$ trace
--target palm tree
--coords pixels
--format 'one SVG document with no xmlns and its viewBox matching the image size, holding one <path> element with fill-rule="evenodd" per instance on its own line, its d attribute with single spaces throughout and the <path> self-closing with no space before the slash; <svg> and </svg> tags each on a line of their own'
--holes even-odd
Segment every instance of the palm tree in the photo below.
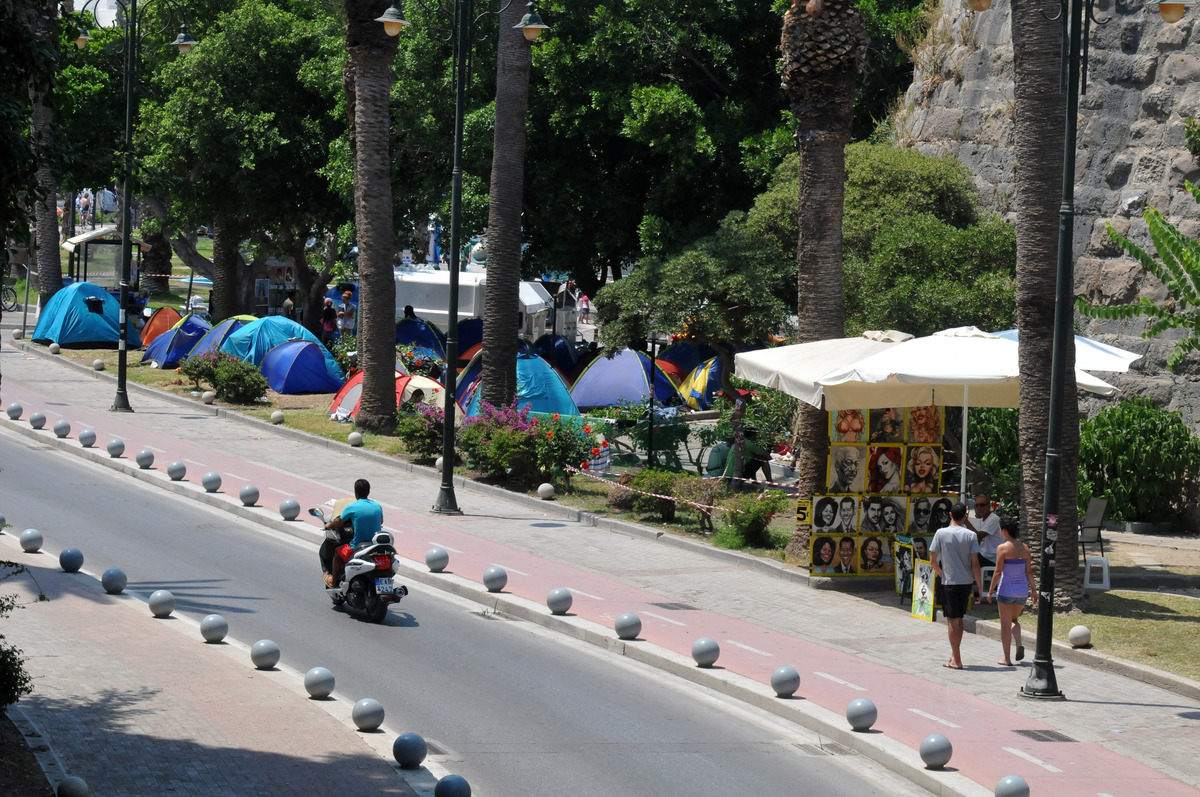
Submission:
<svg viewBox="0 0 1200 797">
<path fill-rule="evenodd" d="M 1017 230 L 1017 312 L 1021 382 L 1019 433 L 1022 468 L 1022 510 L 1024 530 L 1035 560 L 1040 561 L 1040 539 L 1042 530 L 1056 282 L 1056 258 L 1058 242 L 1058 214 L 1062 185 L 1065 97 L 1060 88 L 1061 22 L 1045 19 L 1040 2 L 1014 0 L 1012 7 L 1012 37 L 1014 54 L 1015 142 Z M 1077 553 L 1077 485 L 1079 430 L 1078 407 L 1072 392 L 1064 402 L 1061 443 L 1061 473 L 1056 562 L 1056 608 L 1067 609 L 1084 597 Z M 1074 373 L 1074 350 L 1068 346 L 1067 374 Z"/>
<path fill-rule="evenodd" d="M 350 146 L 354 161 L 355 209 L 359 258 L 358 362 L 364 373 L 360 411 L 355 423 L 365 430 L 388 433 L 394 432 L 396 407 L 394 375 L 395 345 L 395 287 L 393 267 L 394 239 L 389 141 L 390 135 L 389 99 L 392 75 L 390 62 L 397 50 L 396 40 L 388 36 L 377 20 L 389 7 L 389 0 L 346 0 L 346 49 L 349 57 L 342 72 L 350 125 Z"/>
<path fill-rule="evenodd" d="M 35 204 L 37 252 L 31 252 L 30 263 L 36 262 L 38 277 L 39 302 L 43 307 L 55 293 L 63 287 L 59 249 L 59 230 L 56 202 L 57 184 L 44 148 L 50 143 L 53 112 L 50 105 L 50 84 L 31 86 L 32 113 L 31 128 L 35 152 L 39 152 L 36 176 L 40 195 Z M 58 50 L 58 16 L 57 2 L 38 2 L 34 10 L 36 33 L 57 56 Z M 67 212 L 73 212 L 73 208 L 68 207 Z"/>
<path fill-rule="evenodd" d="M 797 123 L 796 138 L 800 155 L 798 269 L 798 322 L 800 343 L 843 336 L 844 332 L 842 285 L 842 225 L 845 171 L 844 150 L 851 132 L 856 81 L 866 53 L 868 38 L 861 15 L 850 0 L 794 0 L 784 19 L 781 47 L 783 53 L 782 85 Z M 824 487 L 825 463 L 829 453 L 828 413 L 806 406 L 801 411 L 797 443 L 801 446 L 798 487 L 800 500 L 809 500 Z M 811 525 L 798 525 L 786 553 L 806 559 Z"/>
<path fill-rule="evenodd" d="M 531 60 L 531 44 L 515 26 L 522 19 L 523 7 L 514 1 L 501 13 L 499 24 L 493 160 L 489 191 L 488 256 L 488 281 L 485 299 L 483 342 L 482 398 L 495 406 L 507 406 L 515 397 L 519 294 L 521 275 L 522 243 L 522 211 L 526 138 L 525 121 Z"/>
</svg>

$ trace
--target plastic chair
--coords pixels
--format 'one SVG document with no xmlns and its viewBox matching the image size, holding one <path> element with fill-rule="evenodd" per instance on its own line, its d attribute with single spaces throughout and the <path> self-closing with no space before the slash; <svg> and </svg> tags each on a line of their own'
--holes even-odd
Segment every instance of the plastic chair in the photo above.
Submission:
<svg viewBox="0 0 1200 797">
<path fill-rule="evenodd" d="M 1101 534 L 1102 527 L 1107 511 L 1108 500 L 1100 498 L 1091 498 L 1081 525 L 1078 538 L 1080 551 L 1087 560 L 1086 545 L 1097 545 L 1100 550 L 1100 556 L 1104 556 L 1104 544 Z"/>
</svg>

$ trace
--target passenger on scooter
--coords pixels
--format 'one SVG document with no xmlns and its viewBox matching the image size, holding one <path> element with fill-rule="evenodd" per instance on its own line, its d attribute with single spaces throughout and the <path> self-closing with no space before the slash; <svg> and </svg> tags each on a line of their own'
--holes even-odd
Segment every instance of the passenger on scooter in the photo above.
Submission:
<svg viewBox="0 0 1200 797">
<path fill-rule="evenodd" d="M 340 582 L 344 567 L 351 557 L 355 549 L 372 541 L 376 533 L 382 530 L 383 513 L 380 504 L 368 498 L 371 486 L 366 479 L 358 479 L 354 486 L 356 500 L 343 509 L 339 517 L 329 522 L 327 528 L 339 529 L 347 522 L 351 524 L 354 530 L 354 535 L 351 541 L 338 547 L 332 559 L 330 572 L 324 574 L 327 587 L 335 586 Z"/>
</svg>

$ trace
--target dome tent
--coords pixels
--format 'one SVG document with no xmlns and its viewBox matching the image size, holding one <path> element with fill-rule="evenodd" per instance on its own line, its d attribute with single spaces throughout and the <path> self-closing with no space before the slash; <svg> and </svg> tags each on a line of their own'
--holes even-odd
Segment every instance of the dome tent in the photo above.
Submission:
<svg viewBox="0 0 1200 797">
<path fill-rule="evenodd" d="M 196 345 L 212 328 L 210 324 L 198 315 L 190 314 L 180 321 L 172 328 L 154 338 L 147 346 L 141 363 L 157 368 L 170 369 L 177 367 L 181 361 L 190 355 Z"/>
<path fill-rule="evenodd" d="M 198 356 L 221 348 L 228 336 L 249 322 L 257 319 L 253 316 L 245 315 L 239 315 L 222 320 L 196 342 L 188 356 Z"/>
<path fill-rule="evenodd" d="M 721 361 L 719 357 L 713 357 L 697 365 L 680 384 L 679 391 L 685 402 L 694 409 L 701 410 L 708 409 L 715 401 L 717 392 L 721 390 Z"/>
<path fill-rule="evenodd" d="M 422 403 L 435 407 L 442 407 L 444 400 L 444 386 L 425 376 L 395 373 L 396 406 L 413 397 L 413 392 L 420 389 L 423 393 Z M 359 371 L 352 376 L 338 392 L 330 406 L 331 420 L 344 421 L 357 415 L 361 400 L 363 372 Z"/>
<path fill-rule="evenodd" d="M 32 338 L 33 342 L 43 344 L 56 343 L 61 346 L 77 348 L 114 348 L 118 345 L 120 308 L 118 300 L 97 284 L 86 282 L 76 282 L 62 288 L 52 296 L 39 316 Z M 131 321 L 127 319 L 126 346 L 135 349 L 143 344 Z"/>
<path fill-rule="evenodd" d="M 166 306 L 154 310 L 141 331 L 141 337 L 144 344 L 148 345 L 159 336 L 176 327 L 182 319 L 181 314 L 172 307 Z"/>
<path fill-rule="evenodd" d="M 576 416 L 580 414 L 562 377 L 540 356 L 523 352 L 518 354 L 516 363 L 517 375 L 516 405 L 519 410 L 527 406 L 531 412 L 569 416 Z M 466 408 L 466 416 L 480 414 L 481 391 L 475 389 Z"/>
<path fill-rule="evenodd" d="M 322 344 L 305 340 L 292 340 L 277 345 L 268 351 L 262 361 L 261 370 L 271 389 L 280 394 L 317 393 L 337 392 L 343 385 L 343 379 L 333 379 L 325 367 L 324 357 L 326 350 Z"/>
<path fill-rule="evenodd" d="M 545 359 L 561 373 L 568 374 L 572 372 L 579 360 L 578 354 L 574 346 L 564 336 L 547 333 L 538 338 L 534 343 L 535 348 L 540 356 Z"/>
<path fill-rule="evenodd" d="M 296 322 L 280 316 L 271 316 L 254 320 L 246 324 L 230 334 L 221 345 L 220 350 L 260 367 L 267 352 L 279 344 L 292 340 L 304 340 L 318 344 L 321 352 L 324 366 L 330 378 L 340 385 L 344 379 L 342 370 L 329 352 L 311 332 Z"/>
<path fill-rule="evenodd" d="M 577 406 L 583 408 L 618 406 L 622 404 L 644 404 L 653 391 L 654 400 L 660 404 L 677 403 L 681 398 L 674 382 L 660 366 L 651 363 L 650 357 L 644 353 L 625 348 L 611 358 L 603 356 L 596 357 L 578 376 L 571 390 L 571 395 Z"/>
</svg>

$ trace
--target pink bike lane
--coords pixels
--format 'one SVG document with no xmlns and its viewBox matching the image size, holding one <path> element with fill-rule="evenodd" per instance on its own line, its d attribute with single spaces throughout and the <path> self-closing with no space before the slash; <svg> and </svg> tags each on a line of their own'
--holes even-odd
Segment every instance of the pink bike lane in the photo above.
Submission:
<svg viewBox="0 0 1200 797">
<path fill-rule="evenodd" d="M 910 747 L 913 761 L 919 766 L 918 746 L 924 737 L 935 732 L 950 737 L 955 749 L 949 767 L 989 791 L 1005 775 L 1021 775 L 1035 794 L 1074 795 L 1194 795 L 1197 790 L 1156 770 L 1095 743 L 1040 741 L 1017 732 L 1054 732 L 1055 728 L 972 695 L 969 669 L 959 673 L 965 682 L 961 689 L 935 683 L 899 668 L 887 666 L 723 614 L 680 605 L 675 598 L 631 585 L 615 578 L 541 557 L 486 539 L 487 516 L 444 517 L 391 502 L 385 504 L 400 556 L 422 566 L 427 549 L 439 545 L 451 553 L 449 572 L 477 582 L 488 566 L 502 565 L 510 575 L 504 593 L 543 605 L 549 590 L 564 586 L 574 594 L 571 614 L 609 631 L 618 614 L 634 611 L 644 623 L 639 639 L 626 645 L 654 646 L 689 659 L 694 640 L 711 636 L 722 648 L 716 667 L 760 683 L 768 695 L 771 671 L 783 664 L 793 665 L 803 678 L 797 696 L 840 716 L 853 698 L 868 697 L 880 710 L 873 730 Z M 11 380 L 5 380 L 6 400 L 23 404 L 22 426 L 34 410 L 47 414 L 46 428 L 37 434 L 53 438 L 53 422 L 62 417 L 70 422 L 72 442 L 84 427 L 96 431 L 96 454 L 104 457 L 107 441 L 115 436 L 125 442 L 125 467 L 137 471 L 133 458 L 142 447 L 155 452 L 155 471 L 164 471 L 168 462 L 176 459 L 188 465 L 186 480 L 197 494 L 202 473 L 211 470 L 223 475 L 221 493 L 232 508 L 240 507 L 238 491 L 244 482 L 260 489 L 260 508 L 270 511 L 284 497 L 295 497 L 303 507 L 318 505 L 348 492 L 349 485 L 331 495 L 327 483 L 267 464 L 243 460 L 216 446 L 203 445 L 147 428 L 139 414 L 124 415 L 75 406 Z M 286 465 L 320 458 L 326 450 L 316 443 L 288 440 L 285 445 L 296 454 Z M 198 424 L 217 421 L 212 415 L 181 415 L 177 423 Z M 320 537 L 316 519 L 300 516 L 315 542 Z M 244 423 L 246 437 L 271 431 Z M 1023 668 L 1014 672 L 1013 690 L 1017 692 L 1025 676 Z M 395 478 L 429 480 L 396 471 Z M 318 582 L 314 550 L 314 583 Z"/>
</svg>

